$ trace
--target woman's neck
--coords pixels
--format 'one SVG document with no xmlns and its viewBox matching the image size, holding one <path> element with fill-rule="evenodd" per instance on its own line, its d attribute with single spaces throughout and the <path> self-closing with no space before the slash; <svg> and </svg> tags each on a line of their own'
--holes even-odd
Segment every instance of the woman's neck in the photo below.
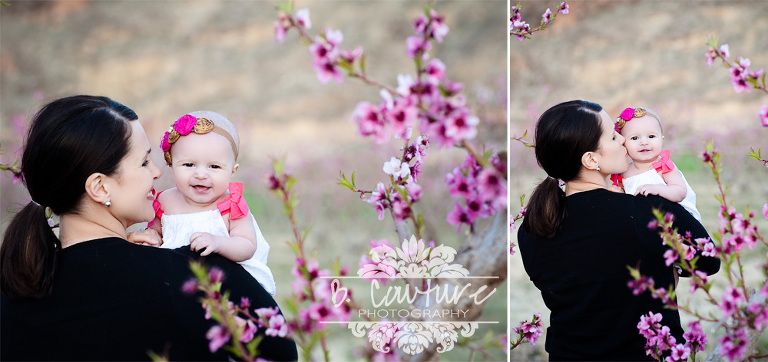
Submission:
<svg viewBox="0 0 768 362">
<path fill-rule="evenodd" d="M 126 228 L 116 219 L 109 217 L 92 217 L 87 214 L 68 214 L 60 216 L 60 231 L 59 238 L 61 242 L 62 248 L 65 248 L 81 242 L 108 237 L 116 237 L 126 239 L 127 235 Z"/>
<path fill-rule="evenodd" d="M 593 190 L 601 188 L 606 190 L 606 182 L 604 176 L 598 172 L 594 171 L 590 171 L 588 175 L 566 182 L 565 189 L 565 193 L 567 197 L 575 193 Z"/>
</svg>

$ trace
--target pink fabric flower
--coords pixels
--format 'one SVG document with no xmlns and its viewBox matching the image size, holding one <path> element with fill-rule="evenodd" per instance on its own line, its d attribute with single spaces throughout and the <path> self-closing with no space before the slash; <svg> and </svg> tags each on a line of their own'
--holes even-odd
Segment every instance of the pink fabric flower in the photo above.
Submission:
<svg viewBox="0 0 768 362">
<path fill-rule="evenodd" d="M 625 108 L 622 112 L 620 116 L 620 118 L 626 120 L 624 121 L 628 121 L 632 119 L 634 115 L 634 111 L 636 111 L 632 108 Z"/>
<path fill-rule="evenodd" d="M 168 141 L 169 132 L 166 131 L 161 142 L 160 146 L 163 152 L 168 152 L 170 149 L 170 144 Z"/>
<path fill-rule="evenodd" d="M 188 135 L 192 131 L 194 127 L 198 120 L 193 116 L 188 114 L 179 118 L 174 124 L 174 129 L 181 135 Z"/>
</svg>

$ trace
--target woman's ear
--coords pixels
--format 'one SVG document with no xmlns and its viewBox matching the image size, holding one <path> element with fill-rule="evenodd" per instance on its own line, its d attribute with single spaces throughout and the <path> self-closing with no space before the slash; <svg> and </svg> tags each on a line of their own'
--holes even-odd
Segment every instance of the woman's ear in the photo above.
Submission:
<svg viewBox="0 0 768 362">
<path fill-rule="evenodd" d="M 88 196 L 93 200 L 97 202 L 102 204 L 109 201 L 109 187 L 107 184 L 106 175 L 99 173 L 93 173 L 86 179 L 85 186 L 85 191 Z"/>
<path fill-rule="evenodd" d="M 593 152 L 585 152 L 582 156 L 581 160 L 582 164 L 586 169 L 593 170 L 597 169 L 598 165 L 598 161 L 595 159 L 594 154 Z"/>
<path fill-rule="evenodd" d="M 234 175 L 239 168 L 239 164 L 236 163 L 233 167 L 232 174 L 233 177 Z"/>
</svg>

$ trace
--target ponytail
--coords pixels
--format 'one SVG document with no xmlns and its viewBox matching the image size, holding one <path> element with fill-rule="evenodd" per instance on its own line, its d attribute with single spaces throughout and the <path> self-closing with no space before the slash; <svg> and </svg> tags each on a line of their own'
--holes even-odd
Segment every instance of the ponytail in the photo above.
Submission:
<svg viewBox="0 0 768 362">
<path fill-rule="evenodd" d="M 53 283 L 53 278 L 56 268 L 57 252 L 61 247 L 60 242 L 49 226 L 45 212 L 45 207 L 39 205 L 34 202 L 30 202 L 18 213 L 12 219 L 5 232 L 2 244 L 0 246 L 0 290 L 6 296 L 17 298 L 38 298 L 51 293 Z"/>
<path fill-rule="evenodd" d="M 581 157 L 585 152 L 594 151 L 598 148 L 599 140 L 602 134 L 601 122 L 599 114 L 603 108 L 599 105 L 591 102 L 576 100 L 557 104 L 545 111 L 540 117 L 536 125 L 535 140 L 535 153 L 537 162 L 549 176 L 536 187 L 529 201 L 522 227 L 526 231 L 545 238 L 553 238 L 561 228 L 566 216 L 565 209 L 565 192 L 560 188 L 558 179 L 568 182 L 577 178 L 582 168 Z"/>
<path fill-rule="evenodd" d="M 118 171 L 120 162 L 130 149 L 130 121 L 138 118 L 133 111 L 121 104 L 105 97 L 79 95 L 56 100 L 42 107 L 33 118 L 27 136 L 21 161 L 22 180 L 33 201 L 28 204 L 12 219 L 5 232 L 0 249 L 0 290 L 5 296 L 21 298 L 38 298 L 51 294 L 53 287 L 53 279 L 56 268 L 57 253 L 61 248 L 61 243 L 48 225 L 45 205 L 56 215 L 79 214 L 81 201 L 84 197 L 86 180 L 93 172 L 112 176 Z"/>
<path fill-rule="evenodd" d="M 560 229 L 565 218 L 565 192 L 560 188 L 558 179 L 548 177 L 538 185 L 531 195 L 521 227 L 527 232 L 547 238 L 551 238 L 555 236 Z"/>
</svg>

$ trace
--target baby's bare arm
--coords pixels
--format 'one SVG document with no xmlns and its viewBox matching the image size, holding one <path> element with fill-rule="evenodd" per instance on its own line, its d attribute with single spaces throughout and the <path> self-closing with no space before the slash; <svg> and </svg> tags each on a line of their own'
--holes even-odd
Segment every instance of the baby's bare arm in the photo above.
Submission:
<svg viewBox="0 0 768 362">
<path fill-rule="evenodd" d="M 676 167 L 675 169 L 662 175 L 662 177 L 667 185 L 658 195 L 663 197 L 669 200 L 674 202 L 678 202 L 682 201 L 685 197 L 687 193 L 687 188 L 683 179 L 681 171 Z"/>
<path fill-rule="evenodd" d="M 196 233 L 191 236 L 190 243 L 192 250 L 197 251 L 206 249 L 200 254 L 204 256 L 212 253 L 216 253 L 236 262 L 247 260 L 253 256 L 257 248 L 256 239 L 256 234 L 251 215 L 249 214 L 241 218 L 234 220 L 230 220 L 230 236 L 215 236 L 208 233 Z"/>
</svg>

